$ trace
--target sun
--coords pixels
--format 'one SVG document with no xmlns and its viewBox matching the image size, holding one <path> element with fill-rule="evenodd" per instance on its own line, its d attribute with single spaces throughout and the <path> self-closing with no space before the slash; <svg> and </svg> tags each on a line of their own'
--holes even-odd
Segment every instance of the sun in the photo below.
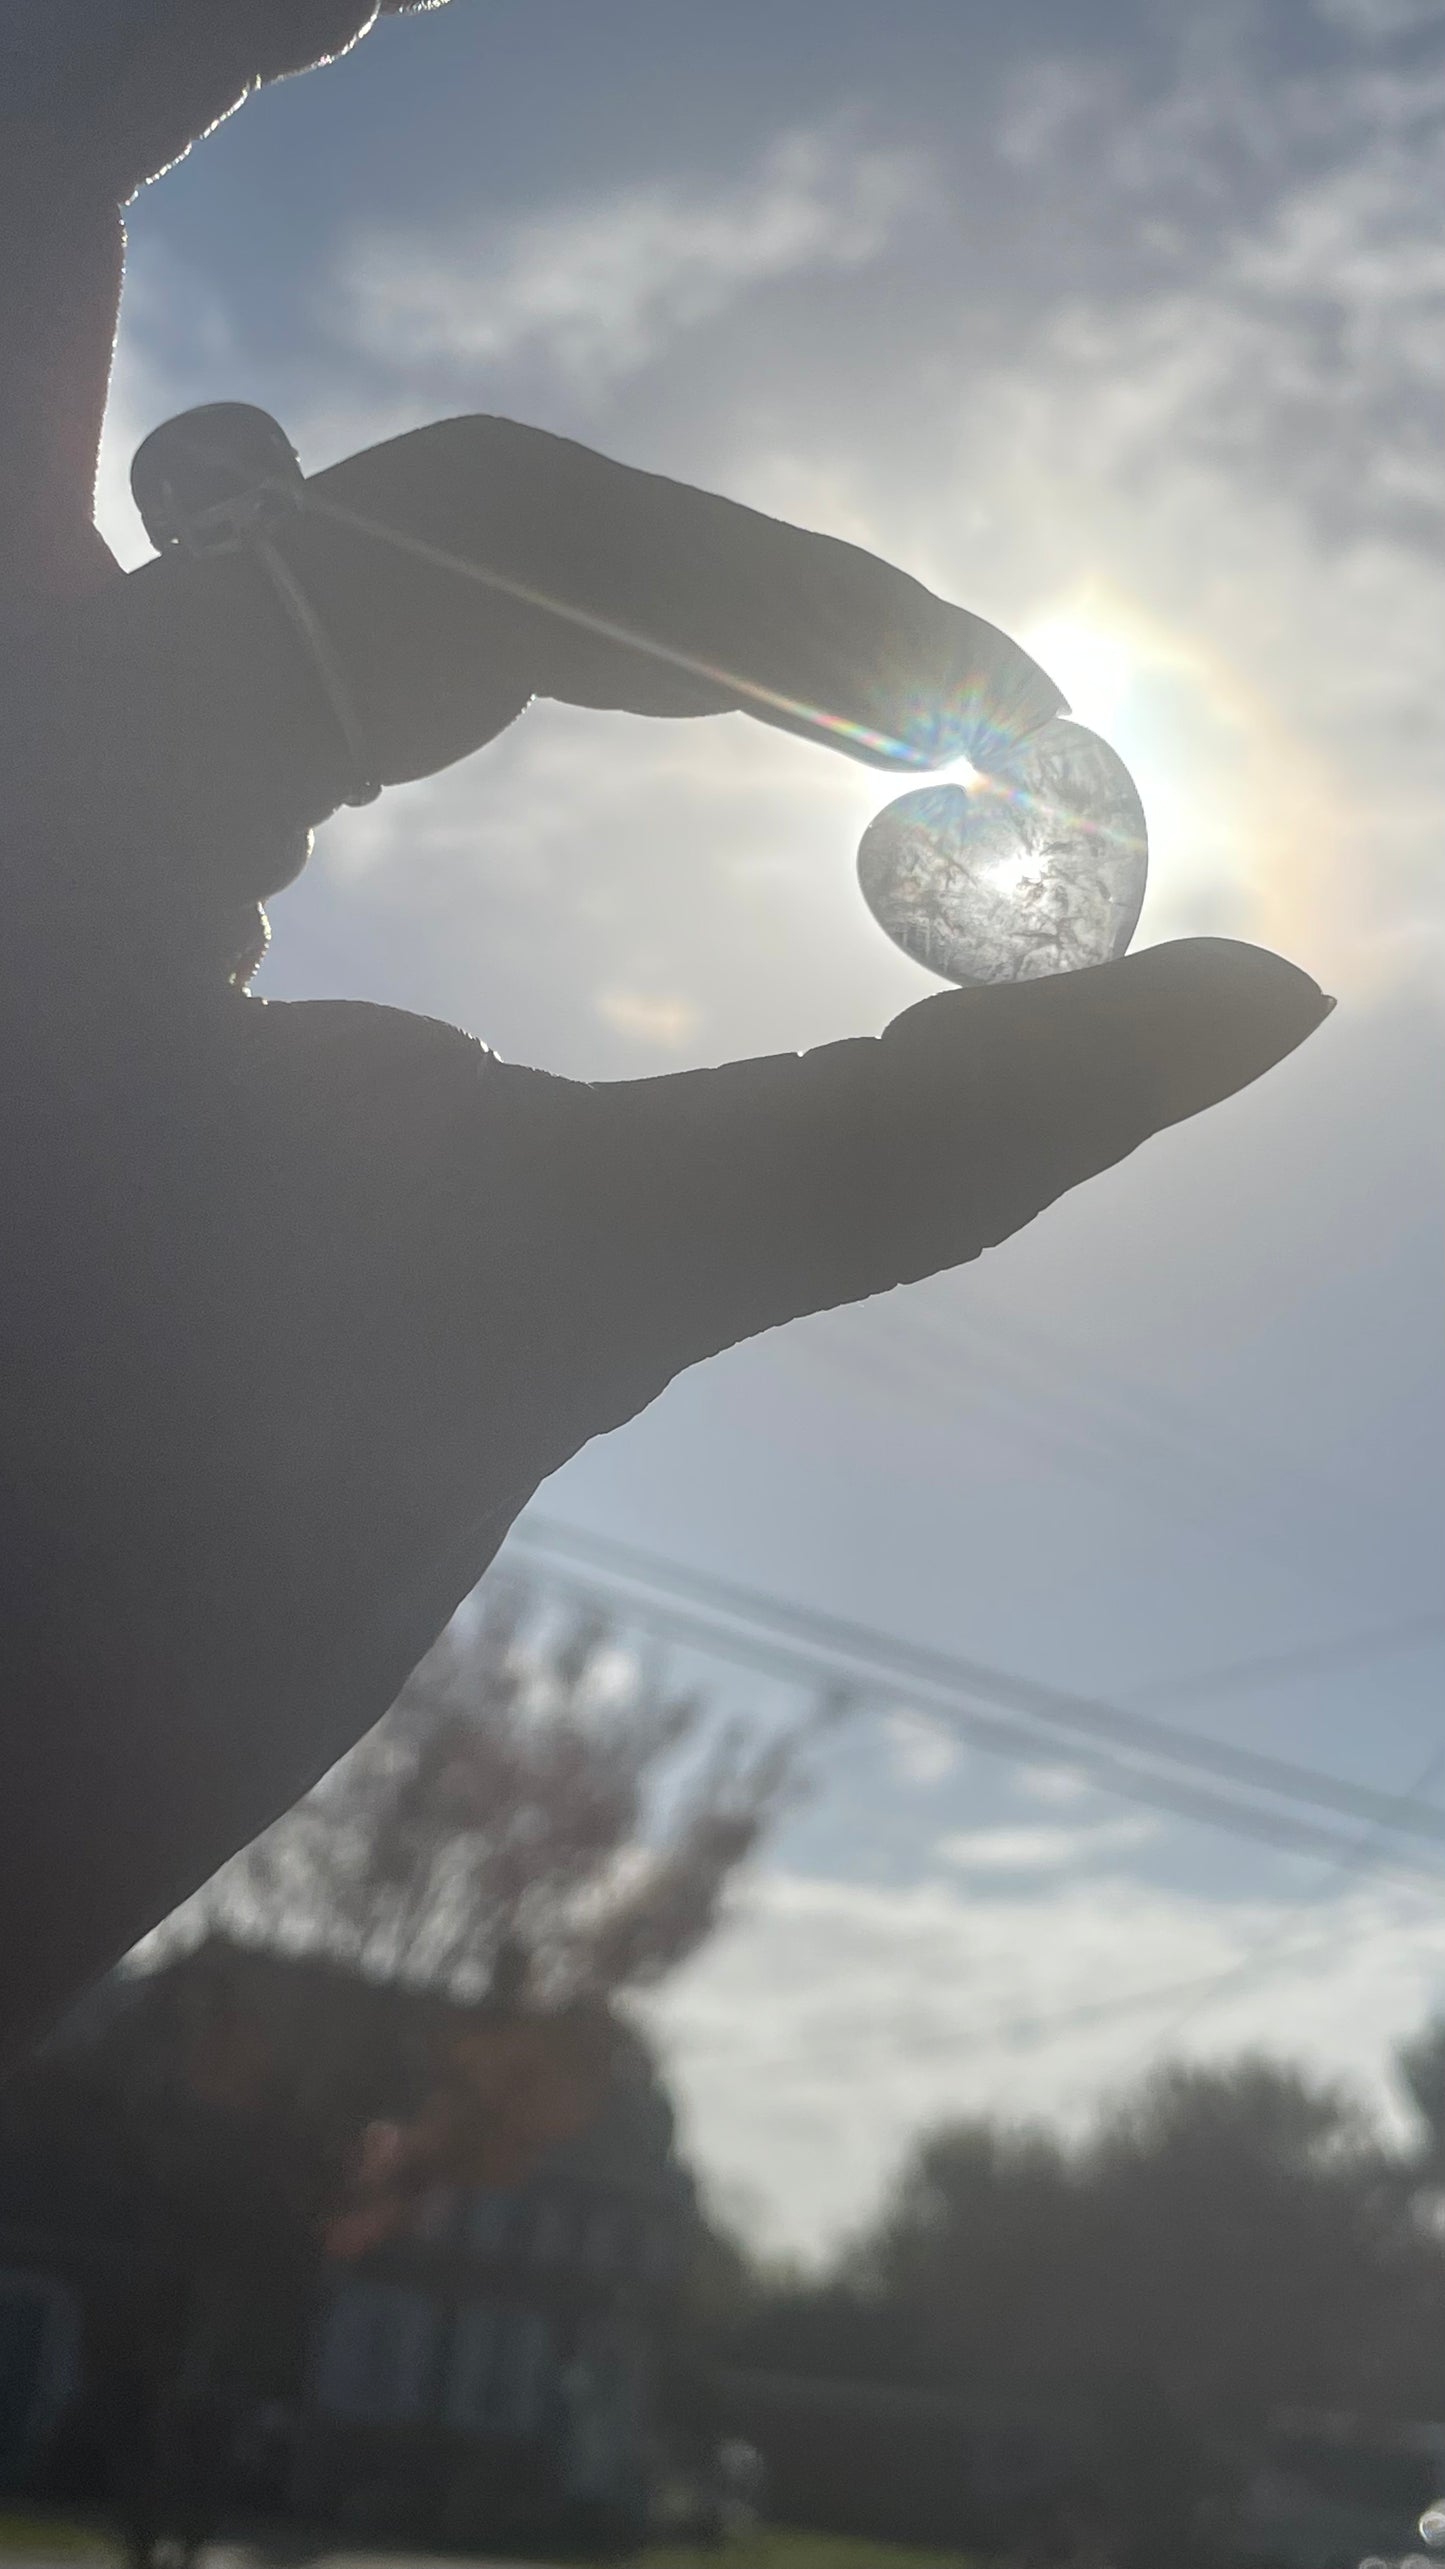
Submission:
<svg viewBox="0 0 1445 2569">
<path fill-rule="evenodd" d="M 1148 642 L 1131 635 L 1126 623 L 1082 600 L 1065 602 L 1017 631 L 1016 639 L 1060 689 L 1075 720 L 1110 739 L 1120 721 L 1137 732 L 1139 706 L 1130 704 L 1138 681 L 1147 674 L 1152 655 Z M 906 780 L 908 788 L 959 786 L 971 794 L 992 791 L 990 781 L 964 756 Z M 867 772 L 861 799 L 866 800 L 870 817 L 899 794 L 900 780 L 896 770 L 885 778 L 876 771 Z"/>
<path fill-rule="evenodd" d="M 1019 635 L 1019 641 L 1061 689 L 1078 721 L 1107 734 L 1125 707 L 1136 673 L 1136 660 L 1126 636 L 1116 627 L 1083 611 L 1063 610 L 1039 620 Z"/>
</svg>

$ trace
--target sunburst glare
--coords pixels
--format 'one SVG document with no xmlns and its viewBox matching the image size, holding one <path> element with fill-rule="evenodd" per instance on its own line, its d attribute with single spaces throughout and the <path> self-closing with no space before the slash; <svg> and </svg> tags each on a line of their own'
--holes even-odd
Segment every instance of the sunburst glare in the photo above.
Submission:
<svg viewBox="0 0 1445 2569">
<path fill-rule="evenodd" d="M 1115 625 L 1083 609 L 1066 608 L 1050 614 L 1021 633 L 1019 639 L 1061 689 L 1078 721 L 1107 735 L 1124 710 L 1136 672 L 1136 658 L 1126 635 Z"/>
</svg>

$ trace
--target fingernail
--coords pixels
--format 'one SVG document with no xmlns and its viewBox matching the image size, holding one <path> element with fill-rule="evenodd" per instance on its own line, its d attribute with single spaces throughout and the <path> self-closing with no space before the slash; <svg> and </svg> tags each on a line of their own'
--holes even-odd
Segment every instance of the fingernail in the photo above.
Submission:
<svg viewBox="0 0 1445 2569">
<path fill-rule="evenodd" d="M 1336 997 L 1328 994 L 1322 994 L 1322 1003 L 1321 1022 L 1337 1009 L 1338 1001 Z"/>
</svg>

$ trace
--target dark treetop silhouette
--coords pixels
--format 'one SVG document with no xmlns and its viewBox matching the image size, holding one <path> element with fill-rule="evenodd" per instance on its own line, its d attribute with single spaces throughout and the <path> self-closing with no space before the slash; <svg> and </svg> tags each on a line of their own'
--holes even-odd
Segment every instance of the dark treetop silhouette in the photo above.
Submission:
<svg viewBox="0 0 1445 2569">
<path fill-rule="evenodd" d="M 1254 948 L 1199 941 L 1046 982 L 928 997 L 875 1040 L 646 1081 L 590 1086 L 503 1064 L 451 1027 L 367 1004 L 262 1005 L 242 985 L 258 904 L 304 861 L 308 831 L 356 786 L 336 717 L 253 563 L 172 555 L 123 578 L 91 525 L 94 465 L 119 283 L 123 202 L 260 80 L 305 67 L 365 33 L 373 0 L 150 0 L 130 13 L 129 53 L 49 116 L 0 128 L 0 546 L 6 939 L 1 957 L 6 1227 L 0 1250 L 0 1624 L 6 1721 L 0 1827 L 0 2041 L 16 2044 L 302 1790 L 382 1713 L 541 1479 L 693 1363 L 757 1330 L 976 1257 L 1072 1186 L 1267 1069 L 1315 1027 L 1327 1005 L 1303 974 Z M 308 513 L 284 542 L 343 655 L 381 781 L 425 775 L 494 737 L 536 694 L 669 717 L 750 708 L 807 730 L 798 701 L 870 732 L 938 742 L 937 721 L 1024 732 L 1059 708 L 1054 687 L 1007 639 L 863 554 L 507 422 L 473 417 L 424 428 L 318 476 L 317 497 L 440 543 L 681 656 L 685 669 Z"/>
</svg>

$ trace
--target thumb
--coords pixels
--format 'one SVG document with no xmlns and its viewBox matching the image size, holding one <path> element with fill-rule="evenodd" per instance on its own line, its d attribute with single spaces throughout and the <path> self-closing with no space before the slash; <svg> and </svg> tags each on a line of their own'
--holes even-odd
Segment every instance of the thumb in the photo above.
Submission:
<svg viewBox="0 0 1445 2569">
<path fill-rule="evenodd" d="M 1202 938 L 1151 948 L 1084 978 L 1111 986 L 1111 995 L 1095 994 L 1118 1027 L 1116 1039 L 1140 1083 L 1152 1087 L 1151 1127 L 1179 1122 L 1247 1086 L 1298 1047 L 1334 1009 L 1335 1003 L 1305 971 L 1266 949 L 1234 941 Z"/>
<path fill-rule="evenodd" d="M 953 1163 L 971 1208 L 979 1246 L 992 1245 L 1020 1227 L 1059 1195 L 1124 1158 L 1152 1134 L 1202 1111 L 1246 1087 L 1297 1048 L 1334 1007 L 1306 973 L 1264 949 L 1225 940 L 1197 939 L 1155 947 L 1096 969 L 933 996 L 893 1022 L 882 1041 L 916 1106 L 926 1097 L 929 1111 L 914 1119 L 909 1143 Z"/>
</svg>

